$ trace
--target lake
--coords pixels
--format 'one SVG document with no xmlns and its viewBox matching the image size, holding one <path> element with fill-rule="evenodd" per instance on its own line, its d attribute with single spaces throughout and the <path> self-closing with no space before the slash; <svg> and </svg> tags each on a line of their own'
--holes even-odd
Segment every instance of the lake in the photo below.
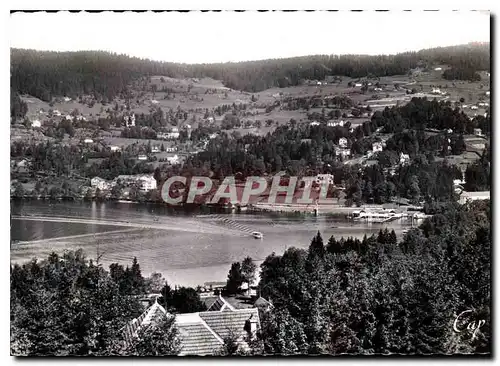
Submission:
<svg viewBox="0 0 500 366">
<path fill-rule="evenodd" d="M 131 263 L 133 257 L 137 257 L 144 276 L 160 271 L 170 284 L 194 286 L 209 281 L 225 281 L 231 263 L 250 255 L 258 265 L 272 252 L 280 254 L 289 247 L 307 248 L 314 234 L 320 231 L 326 244 L 331 234 L 337 238 L 351 236 L 361 238 L 366 234 L 376 233 L 382 228 L 394 229 L 399 237 L 404 229 L 412 225 L 402 220 L 383 224 L 357 223 L 326 216 L 289 216 L 265 213 L 228 213 L 176 212 L 158 205 L 110 202 L 64 202 L 52 203 L 37 201 L 24 202 L 11 202 L 11 262 L 21 263 L 34 258 L 46 258 L 52 251 L 61 252 L 65 250 L 83 248 L 88 258 L 96 258 L 99 252 L 104 266 L 117 262 L 125 265 Z M 253 230 L 264 233 L 264 239 L 254 239 L 250 234 Z"/>
</svg>

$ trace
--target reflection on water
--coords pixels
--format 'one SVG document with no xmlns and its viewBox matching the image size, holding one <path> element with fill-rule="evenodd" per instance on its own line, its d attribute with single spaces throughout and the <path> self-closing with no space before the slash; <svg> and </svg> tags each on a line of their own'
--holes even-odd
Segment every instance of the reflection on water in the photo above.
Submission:
<svg viewBox="0 0 500 366">
<path fill-rule="evenodd" d="M 47 256 L 50 252 L 70 249 L 83 248 L 89 257 L 95 257 L 98 246 L 100 253 L 105 252 L 101 260 L 106 266 L 114 262 L 129 263 L 136 256 L 145 275 L 157 271 L 162 273 L 170 283 L 194 286 L 209 281 L 225 281 L 231 263 L 249 256 L 259 262 L 273 252 L 280 253 L 292 246 L 305 248 L 319 229 L 325 241 L 332 235 L 338 238 L 349 236 L 361 237 L 366 234 L 376 233 L 383 227 L 394 228 L 398 235 L 408 225 L 398 222 L 383 224 L 354 224 L 329 218 L 305 216 L 294 217 L 260 214 L 222 214 L 174 212 L 162 206 L 119 203 L 59 203 L 50 205 L 42 202 L 11 203 L 11 215 L 81 218 L 87 220 L 109 220 L 135 226 L 105 225 L 11 219 L 11 261 L 16 262 Z M 252 231 L 261 231 L 264 235 L 263 240 L 257 240 L 248 234 Z"/>
</svg>

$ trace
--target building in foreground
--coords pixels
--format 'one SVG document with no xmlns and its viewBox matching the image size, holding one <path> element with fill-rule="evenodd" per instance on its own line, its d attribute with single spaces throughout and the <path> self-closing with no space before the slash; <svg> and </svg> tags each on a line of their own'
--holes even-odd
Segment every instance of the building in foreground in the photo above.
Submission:
<svg viewBox="0 0 500 366">
<path fill-rule="evenodd" d="M 247 339 L 256 337 L 256 333 L 260 328 L 260 321 L 258 308 L 235 309 L 220 296 L 206 311 L 202 312 L 179 314 L 175 315 L 175 326 L 178 331 L 181 350 L 179 355 L 213 355 L 221 350 L 226 339 L 233 339 L 241 350 L 249 350 Z M 141 329 L 150 325 L 156 320 L 169 315 L 165 309 L 155 299 L 153 304 L 148 308 L 137 318 L 128 323 L 123 329 L 126 342 L 131 342 Z"/>
</svg>

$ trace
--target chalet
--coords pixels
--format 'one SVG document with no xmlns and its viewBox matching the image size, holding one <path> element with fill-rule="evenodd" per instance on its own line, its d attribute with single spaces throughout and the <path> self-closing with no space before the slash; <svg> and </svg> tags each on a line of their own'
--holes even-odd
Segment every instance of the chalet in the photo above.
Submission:
<svg viewBox="0 0 500 366">
<path fill-rule="evenodd" d="M 235 308 L 225 299 L 219 294 L 220 295 L 214 295 L 206 297 L 204 297 L 200 300 L 203 302 L 207 309 L 207 311 L 214 311 L 235 310 Z"/>
<path fill-rule="evenodd" d="M 341 156 L 345 158 L 351 155 L 351 153 L 350 149 L 345 149 L 339 148 L 335 150 L 336 157 L 337 156 Z"/>
<path fill-rule="evenodd" d="M 443 69 L 441 67 L 437 67 L 433 70 L 437 71 L 441 71 Z"/>
<path fill-rule="evenodd" d="M 71 101 L 71 98 L 67 97 L 65 97 L 63 98 L 65 102 L 67 102 Z"/>
<path fill-rule="evenodd" d="M 360 83 L 356 83 L 355 85 L 356 87 L 360 87 L 363 85 Z"/>
<path fill-rule="evenodd" d="M 490 91 L 486 91 L 485 95 L 486 93 L 486 96 L 488 96 L 490 95 Z"/>
<path fill-rule="evenodd" d="M 329 121 L 327 124 L 328 127 L 334 127 L 338 126 L 343 127 L 344 125 L 344 121 L 342 120 L 338 121 Z"/>
<path fill-rule="evenodd" d="M 41 122 L 38 120 L 33 120 L 31 124 L 33 128 L 40 128 L 41 126 Z"/>
<path fill-rule="evenodd" d="M 433 88 L 431 92 L 433 94 L 440 94 L 442 93 L 440 89 L 436 88 Z"/>
<path fill-rule="evenodd" d="M 212 117 L 208 117 L 207 120 L 207 122 L 212 123 L 214 122 L 214 118 Z"/>
<path fill-rule="evenodd" d="M 346 148 L 347 146 L 347 142 L 348 144 L 347 138 L 343 137 L 341 138 L 340 138 L 338 143 L 341 148 Z"/>
<path fill-rule="evenodd" d="M 84 141 L 85 144 L 89 144 L 93 143 L 93 140 L 91 138 L 88 138 L 84 139 Z"/>
<path fill-rule="evenodd" d="M 135 114 L 131 114 L 130 116 L 125 114 L 124 119 L 126 127 L 134 127 L 135 125 Z"/>
<path fill-rule="evenodd" d="M 65 118 L 67 120 L 72 121 L 73 119 L 74 118 L 70 115 L 66 115 Z"/>
<path fill-rule="evenodd" d="M 374 142 L 372 145 L 372 149 L 373 153 L 379 152 L 383 150 L 383 146 L 382 142 Z"/>
<path fill-rule="evenodd" d="M 121 151 L 121 148 L 119 146 L 111 145 L 110 148 L 111 152 L 116 152 Z"/>
<path fill-rule="evenodd" d="M 315 182 L 318 184 L 323 184 L 321 183 L 326 182 L 329 184 L 334 184 L 334 176 L 331 174 L 318 174 L 316 177 Z"/>
<path fill-rule="evenodd" d="M 60 111 L 56 110 L 53 110 L 52 113 L 52 115 L 56 116 L 60 116 L 62 115 Z"/>
<path fill-rule="evenodd" d="M 171 139 L 178 139 L 180 135 L 180 134 L 178 131 L 176 132 L 158 133 L 157 136 L 158 139 L 170 140 Z"/>
<path fill-rule="evenodd" d="M 410 158 L 408 154 L 405 154 L 401 153 L 400 156 L 400 163 L 401 165 L 405 165 L 409 163 L 410 162 Z"/>
<path fill-rule="evenodd" d="M 177 154 L 174 154 L 176 155 L 166 157 L 167 161 L 171 164 L 173 165 L 178 164 L 180 160 Z"/>
<path fill-rule="evenodd" d="M 180 347 L 180 355 L 213 355 L 222 350 L 226 338 L 235 337 L 238 349 L 249 350 L 248 338 L 254 338 L 260 327 L 260 321 L 258 308 L 236 309 L 224 305 L 217 309 L 202 312 L 179 314 L 175 315 L 175 325 L 179 333 Z M 137 318 L 129 322 L 122 330 L 125 340 L 124 347 L 134 339 L 138 337 L 141 330 L 147 331 L 148 327 L 163 318 L 170 316 L 165 309 L 155 298 L 154 303 Z"/>
<path fill-rule="evenodd" d="M 489 106 L 489 104 L 485 102 L 481 102 L 477 104 L 479 105 L 477 106 L 485 107 Z"/>
<path fill-rule="evenodd" d="M 477 110 L 478 108 L 478 106 L 474 105 L 473 105 L 469 108 L 472 110 Z"/>
<path fill-rule="evenodd" d="M 140 155 L 138 155 L 137 159 L 141 161 L 147 161 L 147 159 L 148 159 L 146 155 L 142 154 Z"/>
<path fill-rule="evenodd" d="M 320 123 L 316 121 L 314 121 L 310 123 L 310 126 L 316 126 L 320 125 Z"/>
<path fill-rule="evenodd" d="M 154 153 L 159 153 L 160 151 L 160 146 L 156 145 L 151 147 L 151 152 Z"/>
</svg>

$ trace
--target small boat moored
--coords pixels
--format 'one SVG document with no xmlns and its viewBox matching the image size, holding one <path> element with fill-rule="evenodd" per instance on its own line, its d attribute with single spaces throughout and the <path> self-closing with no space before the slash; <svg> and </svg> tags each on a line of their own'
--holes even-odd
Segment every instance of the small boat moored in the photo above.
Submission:
<svg viewBox="0 0 500 366">
<path fill-rule="evenodd" d="M 261 239 L 263 238 L 263 234 L 260 232 L 254 231 L 256 232 L 252 232 L 252 236 L 256 239 Z"/>
</svg>

